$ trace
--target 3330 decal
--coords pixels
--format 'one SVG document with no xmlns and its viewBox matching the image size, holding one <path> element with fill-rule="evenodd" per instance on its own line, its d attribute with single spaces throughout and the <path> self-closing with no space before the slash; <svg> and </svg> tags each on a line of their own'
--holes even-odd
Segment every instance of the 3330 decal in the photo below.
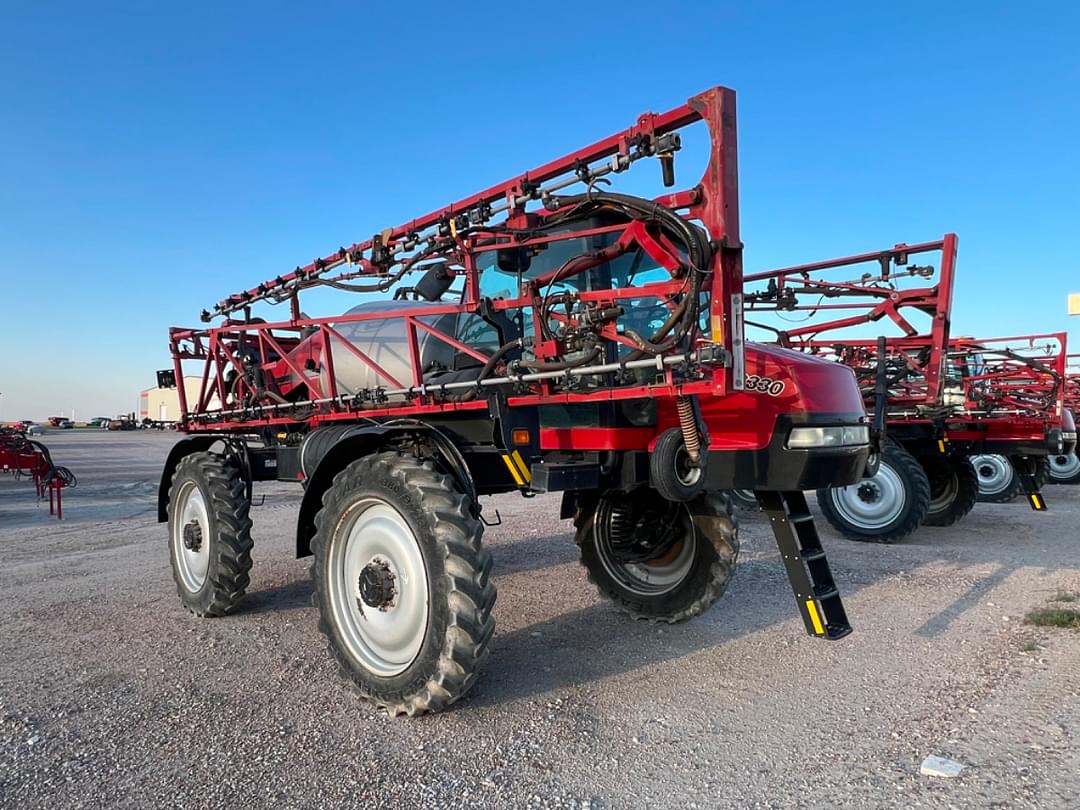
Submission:
<svg viewBox="0 0 1080 810">
<path fill-rule="evenodd" d="M 758 375 L 751 375 L 745 376 L 745 390 L 755 392 L 764 393 L 774 397 L 782 395 L 786 387 L 785 380 L 778 380 Z"/>
</svg>

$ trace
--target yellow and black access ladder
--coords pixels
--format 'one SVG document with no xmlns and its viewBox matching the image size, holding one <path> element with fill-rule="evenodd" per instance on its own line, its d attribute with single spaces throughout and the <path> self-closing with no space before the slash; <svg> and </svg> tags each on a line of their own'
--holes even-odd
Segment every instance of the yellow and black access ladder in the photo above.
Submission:
<svg viewBox="0 0 1080 810">
<path fill-rule="evenodd" d="M 810 635 L 836 641 L 851 633 L 851 628 L 804 494 L 798 491 L 784 492 L 770 492 L 760 491 L 755 493 L 763 510 L 767 514 L 807 631 Z"/>
</svg>

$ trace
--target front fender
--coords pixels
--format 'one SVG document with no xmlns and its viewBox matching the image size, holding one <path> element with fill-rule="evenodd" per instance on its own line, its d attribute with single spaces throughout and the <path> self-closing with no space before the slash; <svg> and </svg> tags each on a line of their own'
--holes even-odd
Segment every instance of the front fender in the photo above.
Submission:
<svg viewBox="0 0 1080 810">
<path fill-rule="evenodd" d="M 296 544 L 296 557 L 301 558 L 311 555 L 310 543 L 315 533 L 314 519 L 322 504 L 322 497 L 333 482 L 334 477 L 353 461 L 383 448 L 392 440 L 404 436 L 421 434 L 428 438 L 438 456 L 438 460 L 457 480 L 463 492 L 476 502 L 475 485 L 464 458 L 446 435 L 431 425 L 417 422 L 406 424 L 361 426 L 345 435 L 325 451 L 306 480 L 297 523 Z"/>
<path fill-rule="evenodd" d="M 180 441 L 171 449 L 163 469 L 159 486 L 157 504 L 157 519 L 159 523 L 167 522 L 168 515 L 169 491 L 171 487 L 172 477 L 177 466 L 184 457 L 191 454 L 208 450 L 219 438 L 214 436 L 191 436 Z"/>
</svg>

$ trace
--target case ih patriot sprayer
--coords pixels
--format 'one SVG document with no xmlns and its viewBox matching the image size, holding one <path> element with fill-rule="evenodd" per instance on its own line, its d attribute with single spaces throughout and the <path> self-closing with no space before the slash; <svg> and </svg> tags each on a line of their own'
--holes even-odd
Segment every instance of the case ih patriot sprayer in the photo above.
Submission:
<svg viewBox="0 0 1080 810">
<path fill-rule="evenodd" d="M 171 561 L 181 601 L 199 616 L 219 616 L 235 608 L 249 582 L 251 481 L 298 480 L 305 488 L 297 524 L 296 554 L 310 556 L 321 628 L 342 671 L 367 699 L 395 713 L 433 712 L 453 702 L 472 685 L 493 633 L 491 559 L 481 544 L 483 494 L 562 492 L 562 517 L 573 518 L 583 562 L 602 595 L 633 617 L 672 623 L 700 614 L 725 591 L 739 548 L 726 489 L 755 489 L 769 515 L 807 632 L 833 640 L 851 632 L 801 490 L 851 484 L 861 478 L 870 453 L 868 424 L 853 373 L 842 366 L 771 346 L 744 345 L 734 92 L 717 87 L 664 114 L 644 114 L 628 130 L 225 299 L 202 316 L 218 326 L 170 330 L 174 369 L 159 374 L 159 384 L 174 385 L 189 363 L 201 373 L 201 391 L 194 402 L 179 388 L 186 437 L 172 450 L 162 476 L 158 517 L 168 521 Z M 664 186 L 672 187 L 681 130 L 699 121 L 708 134 L 708 164 L 698 185 L 649 199 L 616 192 L 608 183 L 649 158 L 658 162 Z M 316 285 L 370 297 L 341 316 L 307 317 L 300 306 L 303 291 Z M 289 313 L 275 322 L 252 316 L 254 305 L 282 302 Z"/>
<path fill-rule="evenodd" d="M 744 297 L 749 318 L 768 317 L 769 323 L 748 320 L 748 325 L 767 330 L 780 345 L 843 363 L 856 373 L 881 454 L 870 465 L 878 473 L 854 485 L 818 491 L 819 505 L 830 523 L 851 539 L 889 542 L 907 536 L 921 525 L 952 525 L 975 505 L 979 490 L 978 470 L 992 463 L 1016 474 L 1035 509 L 1046 508 L 1039 490 L 1039 468 L 1048 453 L 1067 450 L 1076 439 L 1070 419 L 1061 406 L 1065 335 L 986 340 L 950 339 L 950 313 L 957 245 L 956 235 L 948 234 L 942 240 L 746 275 Z M 895 333 L 888 336 L 860 337 L 868 328 Z M 938 265 L 913 263 L 926 254 L 938 256 Z"/>
</svg>

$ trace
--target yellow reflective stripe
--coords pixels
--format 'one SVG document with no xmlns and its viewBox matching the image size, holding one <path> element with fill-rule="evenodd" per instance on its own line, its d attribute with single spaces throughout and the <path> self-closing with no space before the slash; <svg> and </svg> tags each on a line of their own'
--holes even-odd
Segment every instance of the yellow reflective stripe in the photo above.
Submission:
<svg viewBox="0 0 1080 810">
<path fill-rule="evenodd" d="M 811 619 L 811 621 L 815 634 L 820 635 L 824 635 L 824 627 L 821 619 L 819 615 L 817 606 L 814 600 L 806 600 L 806 607 Z"/>
<path fill-rule="evenodd" d="M 1032 493 L 1029 497 L 1032 504 L 1036 510 L 1043 510 L 1043 505 L 1040 498 L 1038 494 Z"/>
<path fill-rule="evenodd" d="M 714 343 L 722 343 L 724 338 L 723 322 L 722 317 L 716 314 L 713 314 L 710 319 L 711 333 L 711 338 Z"/>
<path fill-rule="evenodd" d="M 945 447 L 945 440 L 943 439 L 939 439 L 938 441 L 939 451 L 943 454 L 946 452 Z"/>
<path fill-rule="evenodd" d="M 525 481 L 531 482 L 531 471 L 524 461 L 519 451 L 515 450 L 510 454 L 510 457 L 517 465 L 520 470 L 521 474 Z"/>
<path fill-rule="evenodd" d="M 522 477 L 517 467 L 509 455 L 503 454 L 502 457 L 506 465 L 515 481 L 520 486 L 525 486 L 525 481 Z"/>
<path fill-rule="evenodd" d="M 458 233 L 456 221 L 456 217 L 452 216 L 449 221 L 449 225 L 451 233 L 452 238 L 457 238 L 457 233 Z"/>
</svg>

